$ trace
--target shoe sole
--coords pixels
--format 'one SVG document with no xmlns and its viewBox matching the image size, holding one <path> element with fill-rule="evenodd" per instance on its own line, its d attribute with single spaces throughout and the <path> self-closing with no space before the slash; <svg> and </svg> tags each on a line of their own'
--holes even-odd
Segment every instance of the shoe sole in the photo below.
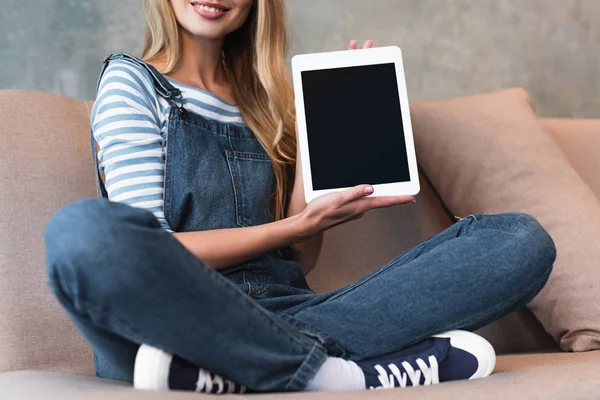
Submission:
<svg viewBox="0 0 600 400">
<path fill-rule="evenodd" d="M 477 358 L 478 364 L 478 370 L 468 379 L 477 379 L 484 378 L 492 374 L 496 363 L 496 354 L 494 348 L 487 340 L 480 336 L 471 332 L 455 330 L 436 335 L 433 337 L 449 338 L 452 346 L 458 348 L 471 354 Z"/>
<path fill-rule="evenodd" d="M 172 360 L 172 355 L 160 349 L 144 344 L 140 346 L 135 359 L 133 384 L 136 389 L 149 390 L 169 390 L 168 381 L 170 367 Z"/>
</svg>

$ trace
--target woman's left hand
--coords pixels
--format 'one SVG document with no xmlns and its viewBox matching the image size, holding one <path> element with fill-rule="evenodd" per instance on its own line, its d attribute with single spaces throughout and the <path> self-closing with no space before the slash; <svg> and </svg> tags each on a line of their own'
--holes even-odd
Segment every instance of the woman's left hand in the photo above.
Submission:
<svg viewBox="0 0 600 400">
<path fill-rule="evenodd" d="M 366 40 L 362 46 L 361 45 L 361 49 L 365 49 L 372 48 L 373 46 L 373 41 L 371 40 Z M 349 50 L 353 50 L 357 49 L 357 42 L 356 40 L 352 40 L 349 42 L 348 49 Z"/>
</svg>

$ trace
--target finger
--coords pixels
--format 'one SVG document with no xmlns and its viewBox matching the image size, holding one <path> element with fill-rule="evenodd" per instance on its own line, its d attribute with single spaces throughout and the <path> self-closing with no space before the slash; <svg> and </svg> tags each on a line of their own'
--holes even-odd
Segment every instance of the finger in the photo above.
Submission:
<svg viewBox="0 0 600 400">
<path fill-rule="evenodd" d="M 361 49 L 373 48 L 372 47 L 373 45 L 373 41 L 371 40 L 366 40 L 362 46 Z"/>
<path fill-rule="evenodd" d="M 347 190 L 340 192 L 342 199 L 342 205 L 360 199 L 369 195 L 373 193 L 373 186 L 366 184 L 362 184 L 364 185 L 359 185 Z"/>
<path fill-rule="evenodd" d="M 346 222 L 348 222 L 356 220 L 362 218 L 364 215 L 364 213 L 360 213 L 356 215 L 345 221 Z"/>
<path fill-rule="evenodd" d="M 381 208 L 388 207 L 401 204 L 412 203 L 416 201 L 414 196 L 382 196 L 380 197 L 364 198 L 357 201 L 360 205 L 360 209 L 365 211 L 376 208 Z"/>
<path fill-rule="evenodd" d="M 357 41 L 353 39 L 353 40 L 350 41 L 348 47 L 349 50 L 355 50 L 357 47 Z"/>
</svg>

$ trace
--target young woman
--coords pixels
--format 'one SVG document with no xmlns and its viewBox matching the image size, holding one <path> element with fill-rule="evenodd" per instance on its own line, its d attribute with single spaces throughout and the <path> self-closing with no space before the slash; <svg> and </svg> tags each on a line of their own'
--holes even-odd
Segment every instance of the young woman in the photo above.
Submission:
<svg viewBox="0 0 600 400">
<path fill-rule="evenodd" d="M 101 192 L 110 199 L 85 199 L 64 207 L 50 221 L 46 234 L 50 286 L 72 320 L 93 347 L 97 376 L 133 382 L 137 388 L 198 390 L 207 392 L 341 390 L 426 385 L 445 381 L 486 377 L 494 370 L 495 354 L 488 342 L 469 332 L 525 305 L 543 288 L 556 257 L 552 239 L 534 218 L 524 214 L 471 215 L 405 253 L 362 280 L 332 293 L 316 294 L 308 287 L 304 275 L 316 265 L 325 229 L 359 218 L 368 210 L 415 201 L 412 197 L 372 197 L 373 188 L 367 183 L 305 203 L 296 146 L 293 95 L 286 64 L 286 36 L 284 0 L 145 0 L 147 35 L 142 60 L 121 53 L 105 59 L 92 116 L 92 130 L 106 187 L 100 181 Z"/>
</svg>

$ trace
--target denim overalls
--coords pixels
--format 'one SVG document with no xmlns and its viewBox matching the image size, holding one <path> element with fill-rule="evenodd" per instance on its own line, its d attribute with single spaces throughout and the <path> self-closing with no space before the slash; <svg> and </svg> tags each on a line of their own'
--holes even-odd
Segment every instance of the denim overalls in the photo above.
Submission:
<svg viewBox="0 0 600 400">
<path fill-rule="evenodd" d="M 97 198 L 80 200 L 62 208 L 51 219 L 45 232 L 50 287 L 71 319 L 93 347 L 97 376 L 131 382 L 137 350 L 142 342 L 177 355 L 202 368 L 258 391 L 303 390 L 329 355 L 359 360 L 389 353 L 435 334 L 454 329 L 474 330 L 514 310 L 524 307 L 544 286 L 556 255 L 552 239 L 534 218 L 524 214 L 472 215 L 407 251 L 359 281 L 324 295 L 310 291 L 298 263 L 275 252 L 217 272 L 187 251 L 173 235 L 163 230 L 151 211 Z M 170 103 L 165 178 L 165 216 L 175 232 L 242 227 L 273 221 L 268 207 L 274 181 L 270 159 L 249 129 L 207 119 L 183 109 L 180 92 L 152 67 L 130 56 L 121 54 L 109 57 L 103 67 L 117 57 L 143 67 L 153 79 L 156 91 Z M 99 190 L 105 198 L 107 192 L 99 179 Z"/>
<path fill-rule="evenodd" d="M 171 104 L 167 133 L 167 144 L 164 186 L 164 211 L 166 220 L 175 232 L 183 232 L 242 227 L 265 224 L 274 220 L 272 213 L 274 208 L 272 202 L 275 179 L 270 158 L 251 130 L 246 126 L 221 122 L 187 111 L 182 104 L 180 91 L 152 66 L 128 54 L 115 54 L 106 58 L 98 81 L 98 85 L 111 60 L 123 60 L 144 68 L 152 78 L 157 93 Z M 281 251 L 271 252 L 260 258 L 220 271 L 251 296 L 258 298 L 270 297 L 267 292 L 271 284 L 276 284 L 279 292 L 285 287 L 285 294 L 304 294 L 311 293 L 299 264 L 284 257 L 290 250 L 286 248 Z M 92 133 L 92 147 L 96 170 L 98 188 L 103 197 L 108 197 L 99 173 L 95 141 Z"/>
</svg>

